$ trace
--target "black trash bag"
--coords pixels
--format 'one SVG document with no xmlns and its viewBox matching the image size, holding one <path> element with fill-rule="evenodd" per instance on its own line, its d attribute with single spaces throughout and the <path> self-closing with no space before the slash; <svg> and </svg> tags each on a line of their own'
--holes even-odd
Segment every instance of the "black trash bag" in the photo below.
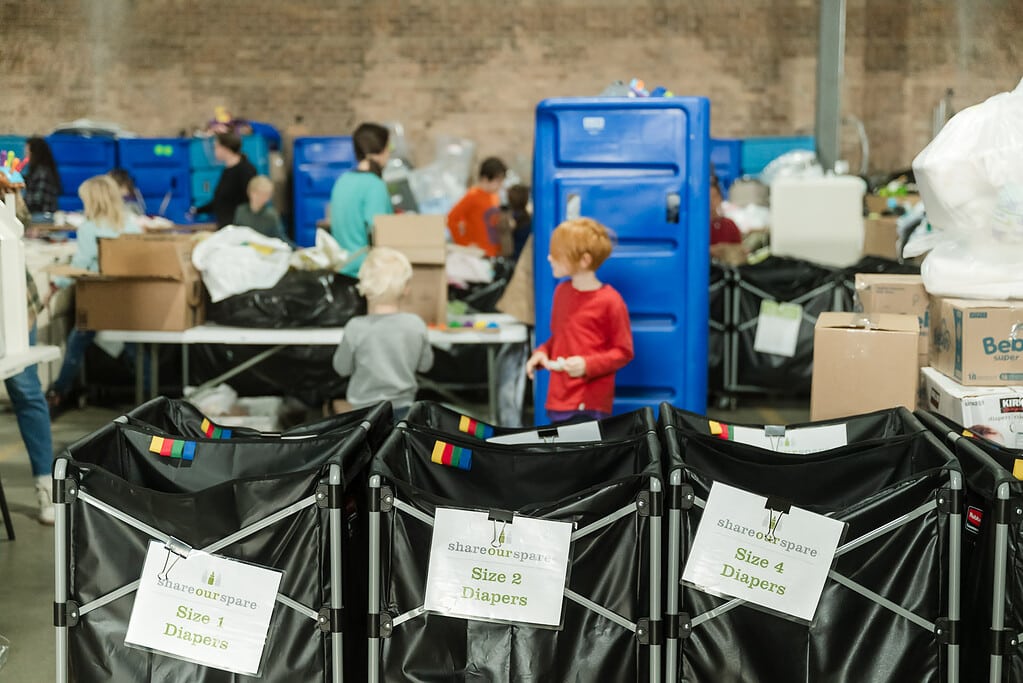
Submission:
<svg viewBox="0 0 1023 683">
<path fill-rule="evenodd" d="M 725 268 L 717 264 L 712 264 L 710 269 L 709 292 L 709 305 L 710 327 L 708 342 L 708 388 L 712 391 L 720 391 L 724 385 L 725 336 L 727 332 L 727 325 L 725 317 L 725 299 L 730 295 L 731 291 L 727 281 Z"/>
<path fill-rule="evenodd" d="M 738 362 L 737 375 L 739 388 L 791 395 L 805 395 L 809 393 L 812 376 L 814 325 L 820 313 L 832 310 L 836 300 L 837 275 L 833 269 L 792 258 L 773 257 L 759 264 L 742 266 L 736 270 L 739 293 L 737 310 L 732 312 L 737 326 Z M 795 302 L 803 306 L 803 316 L 794 355 L 790 357 L 754 351 L 756 331 L 761 302 L 768 298 L 781 302 Z"/>
<path fill-rule="evenodd" d="M 353 317 L 367 313 L 366 302 L 356 288 L 357 279 L 331 271 L 290 271 L 273 287 L 267 289 L 251 290 L 208 305 L 207 316 L 210 321 L 225 325 L 260 328 L 341 327 Z"/>
</svg>

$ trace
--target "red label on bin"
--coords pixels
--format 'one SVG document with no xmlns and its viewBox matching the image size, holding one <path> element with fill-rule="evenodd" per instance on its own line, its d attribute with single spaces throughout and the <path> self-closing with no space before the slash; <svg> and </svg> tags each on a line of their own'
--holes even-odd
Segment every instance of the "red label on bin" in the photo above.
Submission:
<svg viewBox="0 0 1023 683">
<path fill-rule="evenodd" d="M 983 512 L 978 508 L 970 506 L 967 511 L 966 522 L 967 529 L 975 532 L 979 531 L 983 517 Z"/>
</svg>

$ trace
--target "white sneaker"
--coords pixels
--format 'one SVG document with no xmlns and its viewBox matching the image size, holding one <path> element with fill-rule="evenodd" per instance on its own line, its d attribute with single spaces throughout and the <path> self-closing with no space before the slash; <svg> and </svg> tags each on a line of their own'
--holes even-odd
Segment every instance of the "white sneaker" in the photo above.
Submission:
<svg viewBox="0 0 1023 683">
<path fill-rule="evenodd" d="M 54 525 L 55 521 L 55 512 L 52 497 L 52 481 L 51 477 L 43 475 L 35 478 L 37 500 L 39 504 L 39 510 L 38 521 L 42 524 L 50 526 Z"/>
</svg>

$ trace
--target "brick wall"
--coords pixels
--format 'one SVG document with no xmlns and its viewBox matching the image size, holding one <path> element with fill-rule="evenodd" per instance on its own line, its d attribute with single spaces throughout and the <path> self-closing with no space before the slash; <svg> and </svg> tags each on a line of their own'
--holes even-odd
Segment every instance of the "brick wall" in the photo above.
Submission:
<svg viewBox="0 0 1023 683">
<path fill-rule="evenodd" d="M 610 81 L 637 76 L 680 93 L 710 96 L 713 106 L 712 133 L 720 137 L 809 133 L 813 129 L 818 0 L 287 0 L 0 0 L 0 66 L 0 133 L 46 132 L 56 123 L 82 117 L 115 121 L 144 135 L 172 134 L 201 125 L 221 103 L 237 114 L 285 126 L 301 113 L 314 134 L 343 134 L 362 119 L 401 120 L 420 162 L 430 160 L 435 135 L 464 135 L 478 141 L 481 154 L 501 154 L 524 172 L 529 168 L 534 104 L 546 97 L 596 94 Z M 947 88 L 954 88 L 957 109 L 1016 85 L 1022 60 L 1017 36 L 1023 32 L 1023 15 L 1016 0 L 905 0 L 848 0 L 843 111 L 863 120 L 870 138 L 873 169 L 906 167 L 930 137 L 931 110 Z M 855 168 L 858 161 L 853 128 L 844 128 L 844 145 Z"/>
</svg>

